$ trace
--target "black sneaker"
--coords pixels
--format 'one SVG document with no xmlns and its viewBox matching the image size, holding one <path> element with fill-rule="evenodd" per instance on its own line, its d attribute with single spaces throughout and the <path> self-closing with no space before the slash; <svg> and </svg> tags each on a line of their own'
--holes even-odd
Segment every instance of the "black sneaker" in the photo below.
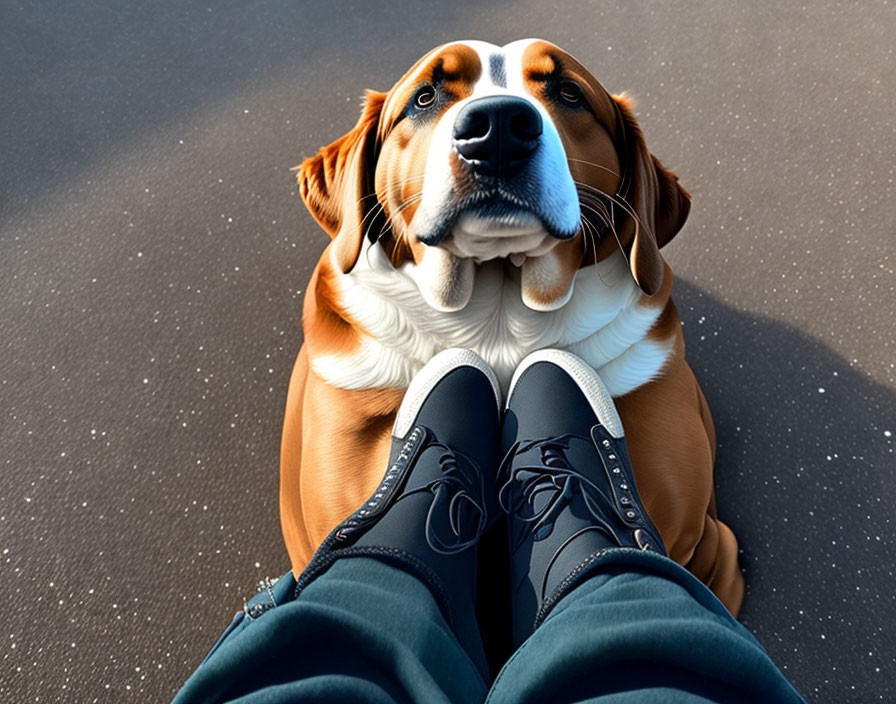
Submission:
<svg viewBox="0 0 896 704">
<path fill-rule="evenodd" d="M 332 531 L 323 542 L 297 581 L 296 595 L 337 560 L 353 556 L 374 557 L 411 572 L 428 584 L 450 624 L 459 611 L 472 614 L 476 595 L 477 543 L 484 532 L 500 513 L 496 502 L 495 469 L 498 463 L 501 403 L 500 387 L 492 369 L 473 351 L 451 348 L 435 356 L 412 380 L 397 414 L 392 433 L 392 447 L 384 479 L 368 501 Z"/>
<path fill-rule="evenodd" d="M 524 642 L 556 602 L 582 580 L 589 565 L 608 551 L 629 548 L 665 553 L 664 547 L 639 498 L 625 442 L 622 424 L 612 399 L 597 373 L 580 358 L 560 350 L 543 350 L 528 356 L 517 368 L 509 390 L 501 442 L 506 455 L 501 467 L 499 501 L 506 515 L 509 543 L 514 646 Z"/>
</svg>

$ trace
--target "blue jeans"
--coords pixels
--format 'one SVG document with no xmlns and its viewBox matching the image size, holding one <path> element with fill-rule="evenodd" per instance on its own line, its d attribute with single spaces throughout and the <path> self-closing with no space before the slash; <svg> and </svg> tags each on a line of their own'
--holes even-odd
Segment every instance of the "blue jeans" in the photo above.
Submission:
<svg viewBox="0 0 896 704">
<path fill-rule="evenodd" d="M 474 613 L 461 614 L 450 626 L 425 584 L 401 569 L 368 557 L 341 559 L 295 598 L 291 572 L 249 602 L 175 698 L 175 703 L 232 701 L 251 703 L 314 702 L 415 702 L 434 703 L 513 702 L 625 702 L 804 702 L 756 640 L 699 581 L 671 560 L 652 553 L 620 550 L 606 556 L 592 576 L 562 599 L 532 636 L 510 658 L 491 684 Z"/>
</svg>

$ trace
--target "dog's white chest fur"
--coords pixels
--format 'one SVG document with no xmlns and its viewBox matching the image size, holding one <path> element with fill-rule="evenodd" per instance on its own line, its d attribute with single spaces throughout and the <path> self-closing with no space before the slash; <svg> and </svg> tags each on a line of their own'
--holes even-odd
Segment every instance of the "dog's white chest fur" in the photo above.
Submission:
<svg viewBox="0 0 896 704">
<path fill-rule="evenodd" d="M 352 354 L 319 356 L 310 360 L 314 372 L 330 384 L 347 389 L 407 386 L 416 372 L 436 353 L 450 347 L 468 347 L 480 355 L 493 367 L 505 390 L 517 364 L 531 351 L 551 347 L 566 349 L 578 355 L 596 369 L 614 397 L 622 395 L 657 377 L 671 352 L 671 344 L 645 339 L 661 310 L 637 305 L 641 295 L 620 252 L 600 263 L 578 270 L 570 302 L 556 311 L 542 312 L 529 309 L 522 301 L 519 282 L 506 275 L 503 261 L 486 262 L 478 267 L 471 301 L 459 312 L 439 312 L 427 305 L 410 273 L 411 263 L 394 269 L 378 244 L 365 247 L 352 271 L 338 277 L 341 301 L 346 312 L 363 329 L 361 349 Z"/>
</svg>

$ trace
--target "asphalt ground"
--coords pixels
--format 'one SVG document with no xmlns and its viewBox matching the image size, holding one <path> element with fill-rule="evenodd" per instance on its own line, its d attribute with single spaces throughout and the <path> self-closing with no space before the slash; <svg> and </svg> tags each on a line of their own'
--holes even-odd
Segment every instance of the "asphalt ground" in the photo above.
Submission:
<svg viewBox="0 0 896 704">
<path fill-rule="evenodd" d="M 303 288 L 326 241 L 300 203 L 289 168 L 352 126 L 364 88 L 386 89 L 426 50 L 449 39 L 478 38 L 498 43 L 538 35 L 571 50 L 611 90 L 632 92 L 649 146 L 694 194 L 690 220 L 664 253 L 674 269 L 689 358 L 712 407 L 719 435 L 717 478 L 720 511 L 741 539 L 748 591 L 742 618 L 800 690 L 817 702 L 893 701 L 896 691 L 893 517 L 896 513 L 896 349 L 894 345 L 896 102 L 896 15 L 892 2 L 665 2 L 661 3 L 395 2 L 3 2 L 0 6 L 0 582 L 6 601 L 0 639 L 0 702 L 165 702 L 186 678 L 258 580 L 288 568 L 277 517 L 279 435 L 290 369 L 301 340 L 299 309 Z"/>
</svg>

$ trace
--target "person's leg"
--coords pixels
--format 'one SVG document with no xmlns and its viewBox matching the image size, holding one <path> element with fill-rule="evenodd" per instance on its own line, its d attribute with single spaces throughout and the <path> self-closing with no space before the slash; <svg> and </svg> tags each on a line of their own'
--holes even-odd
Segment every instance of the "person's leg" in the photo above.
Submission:
<svg viewBox="0 0 896 704">
<path fill-rule="evenodd" d="M 475 616 L 477 542 L 497 514 L 494 482 L 499 426 L 500 391 L 493 373 L 478 357 L 467 351 L 449 351 L 434 358 L 411 383 L 396 419 L 389 465 L 380 485 L 367 502 L 335 529 L 320 547 L 297 581 L 285 576 L 260 603 L 254 598 L 237 624 L 187 682 L 175 702 L 243 701 L 248 702 L 481 702 L 487 690 L 488 671 Z"/>
<path fill-rule="evenodd" d="M 655 553 L 621 549 L 607 552 L 582 583 L 561 598 L 536 630 L 513 655 L 495 681 L 487 701 L 491 703 L 564 702 L 648 703 L 653 702 L 766 702 L 804 702 L 756 640 L 703 584 L 673 561 Z"/>
<path fill-rule="evenodd" d="M 507 515 L 511 571 L 511 603 L 516 651 L 497 678 L 488 697 L 490 702 L 729 702 L 798 702 L 802 700 L 757 642 L 698 580 L 665 556 L 664 546 L 640 501 L 618 414 L 598 375 L 578 358 L 563 352 L 547 351 L 530 356 L 520 365 L 508 395 L 503 442 L 508 451 L 501 470 L 500 502 Z"/>
<path fill-rule="evenodd" d="M 242 618 L 242 627 L 224 640 L 185 684 L 174 702 L 216 702 L 236 700 L 250 702 L 386 702 L 399 701 L 464 703 L 482 701 L 487 688 L 475 643 L 469 653 L 460 644 L 428 587 L 409 572 L 376 559 L 362 557 L 340 560 L 293 599 L 290 587 L 283 602 L 250 618 L 254 604 L 250 603 Z M 475 629 L 475 622 L 458 624 L 468 630 Z"/>
</svg>

